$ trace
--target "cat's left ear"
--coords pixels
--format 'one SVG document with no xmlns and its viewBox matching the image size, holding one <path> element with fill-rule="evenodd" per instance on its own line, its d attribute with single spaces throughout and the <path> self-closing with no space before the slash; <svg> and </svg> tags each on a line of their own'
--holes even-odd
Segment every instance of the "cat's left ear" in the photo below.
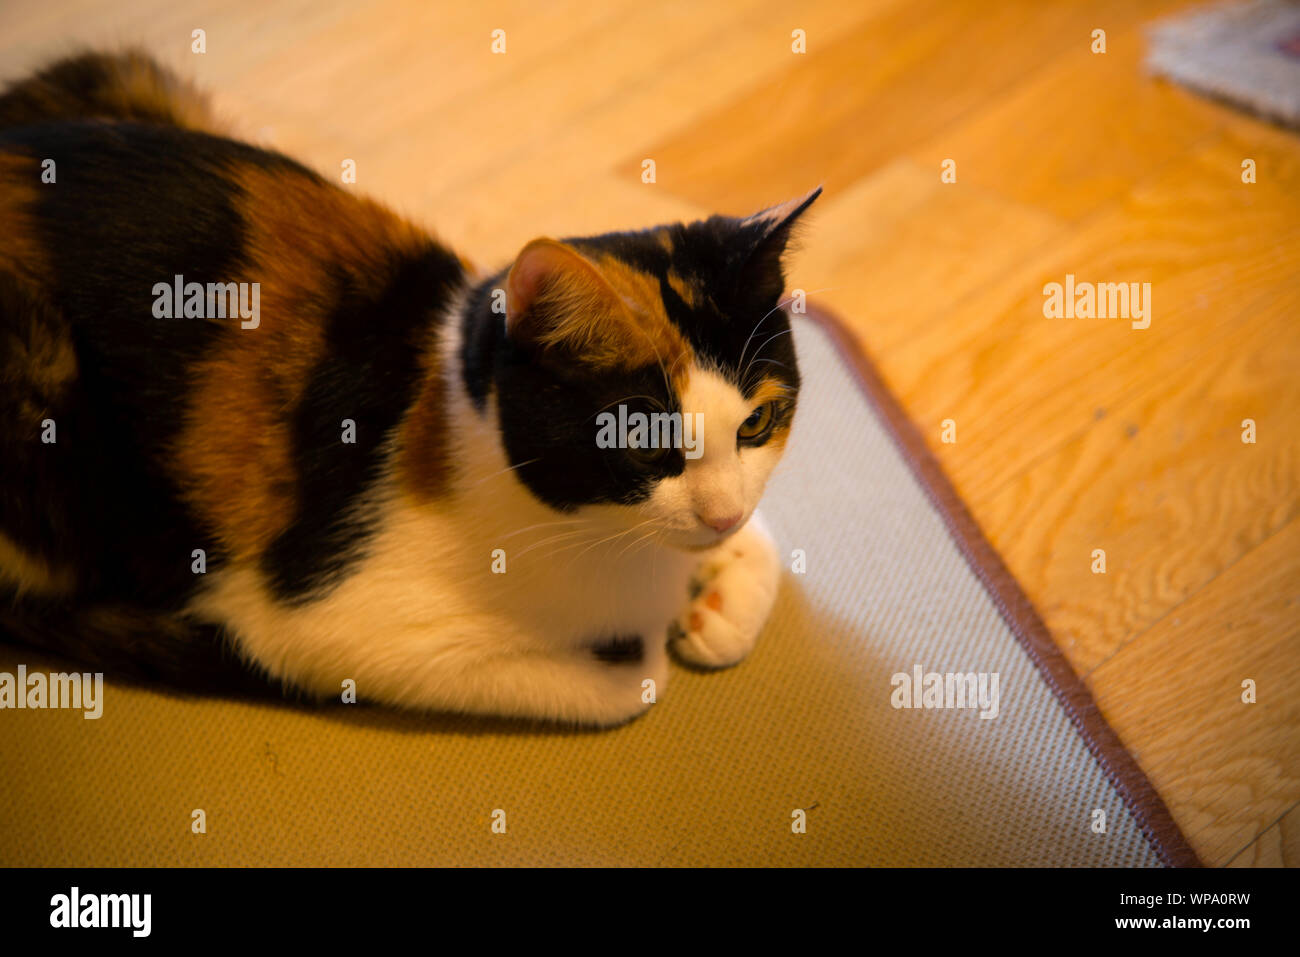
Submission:
<svg viewBox="0 0 1300 957">
<path fill-rule="evenodd" d="M 766 301 L 777 299 L 784 292 L 785 280 L 783 262 L 801 216 L 822 193 L 823 187 L 819 186 L 807 194 L 758 212 L 739 221 L 740 227 L 749 238 L 752 245 L 742 267 L 741 284 Z"/>
</svg>

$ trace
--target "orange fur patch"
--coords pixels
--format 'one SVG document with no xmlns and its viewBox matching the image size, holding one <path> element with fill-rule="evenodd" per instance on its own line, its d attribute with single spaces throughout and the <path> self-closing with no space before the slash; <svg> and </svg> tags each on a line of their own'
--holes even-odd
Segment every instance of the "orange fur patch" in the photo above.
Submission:
<svg viewBox="0 0 1300 957">
<path fill-rule="evenodd" d="M 23 383 L 20 411 L 25 420 L 22 427 L 35 427 L 78 375 L 77 358 L 66 324 L 46 307 L 46 314 L 15 318 L 0 342 L 0 379 L 12 383 Z M 58 188 L 55 184 L 40 184 L 40 163 L 32 158 L 15 154 L 0 154 L 0 235 L 4 236 L 5 270 L 11 274 L 24 294 L 30 295 L 33 309 L 45 303 L 44 284 L 49 271 L 45 249 L 38 239 L 31 210 L 39 198 L 38 190 Z"/>
<path fill-rule="evenodd" d="M 670 270 L 667 275 L 668 284 L 685 304 L 693 308 L 699 307 L 700 301 L 695 288 L 675 272 Z"/>
<path fill-rule="evenodd" d="M 666 314 L 657 278 L 607 254 L 595 262 L 601 276 L 615 292 L 631 314 L 633 325 L 623 331 L 622 353 L 629 368 L 660 364 L 670 378 L 679 395 L 685 391 L 694 352 L 685 338 Z"/>
<path fill-rule="evenodd" d="M 187 491 L 187 500 L 235 561 L 254 559 L 289 525 L 295 515 L 297 478 L 289 418 L 325 349 L 325 324 L 334 306 L 328 293 L 343 275 L 361 292 L 378 291 L 389 275 L 387 264 L 393 250 L 422 250 L 429 241 L 426 235 L 381 206 L 324 183 L 297 174 L 242 167 L 233 176 L 243 192 L 241 207 L 246 229 L 245 271 L 229 280 L 260 283 L 260 325 L 249 330 L 228 319 L 217 349 L 194 370 L 195 388 L 173 463 Z M 427 467 L 435 455 L 430 448 L 420 458 Z"/>
<path fill-rule="evenodd" d="M 37 158 L 15 153 L 0 153 L 0 235 L 4 235 L 5 268 L 36 289 L 43 288 L 49 273 L 47 257 L 39 239 L 32 211 L 39 199 L 38 189 L 58 189 L 57 184 L 42 184 L 41 179 L 41 163 Z"/>
<path fill-rule="evenodd" d="M 447 491 L 452 474 L 446 415 L 446 400 L 443 390 L 444 382 L 434 334 L 421 360 L 422 383 L 417 397 L 399 426 L 396 462 L 398 480 L 402 489 L 418 503 L 425 503 L 439 497 Z"/>
<path fill-rule="evenodd" d="M 17 594 L 29 593 L 44 597 L 71 594 L 75 587 L 75 575 L 71 569 L 57 568 L 42 558 L 25 551 L 4 534 L 0 532 L 0 581 L 14 588 Z"/>
<path fill-rule="evenodd" d="M 758 385 L 748 399 L 754 408 L 770 401 L 778 401 L 791 398 L 791 388 L 775 377 L 765 377 Z"/>
<path fill-rule="evenodd" d="M 685 377 L 692 353 L 688 342 L 667 317 L 657 278 L 605 253 L 591 259 L 572 246 L 547 239 L 530 241 L 516 260 L 507 282 L 512 334 L 529 339 L 545 348 L 563 344 L 591 367 L 630 370 L 659 365 L 668 376 L 676 368 Z M 534 313 L 540 309 L 553 319 L 537 321 Z"/>
<path fill-rule="evenodd" d="M 771 401 L 779 401 L 791 397 L 789 387 L 778 379 L 769 377 L 762 380 L 749 399 L 754 409 L 765 403 Z M 784 449 L 790 435 L 793 417 L 789 417 L 781 424 L 776 426 L 765 443 L 778 449 Z"/>
</svg>

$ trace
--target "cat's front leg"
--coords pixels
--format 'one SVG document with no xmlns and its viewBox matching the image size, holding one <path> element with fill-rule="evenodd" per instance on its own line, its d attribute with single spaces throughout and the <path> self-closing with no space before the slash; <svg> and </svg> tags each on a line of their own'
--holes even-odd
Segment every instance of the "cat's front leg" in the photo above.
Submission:
<svg viewBox="0 0 1300 957">
<path fill-rule="evenodd" d="M 624 723 L 647 711 L 663 692 L 668 680 L 667 654 L 663 642 L 645 642 L 638 636 L 627 635 L 610 638 L 597 638 L 582 644 L 557 648 L 549 652 L 503 650 L 486 654 L 481 646 L 446 650 L 439 657 L 424 653 L 410 659 L 396 654 L 382 667 L 355 666 L 357 692 L 370 699 L 405 708 L 514 717 L 606 728 Z M 340 686 L 333 678 L 319 681 L 322 691 Z"/>
<path fill-rule="evenodd" d="M 719 668 L 736 664 L 751 651 L 772 609 L 779 586 L 780 568 L 775 542 L 757 511 L 743 528 L 722 544 L 706 553 L 692 579 L 688 604 L 684 612 L 670 627 L 670 648 L 686 662 L 702 667 Z"/>
</svg>

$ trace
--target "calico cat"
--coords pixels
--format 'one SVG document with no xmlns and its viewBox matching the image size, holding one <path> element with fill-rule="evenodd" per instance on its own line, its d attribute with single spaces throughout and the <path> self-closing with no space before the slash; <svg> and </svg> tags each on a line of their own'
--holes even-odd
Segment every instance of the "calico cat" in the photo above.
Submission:
<svg viewBox="0 0 1300 957">
<path fill-rule="evenodd" d="M 506 268 L 483 276 L 428 233 L 287 158 L 225 137 L 199 92 L 140 53 L 76 55 L 12 86 L 0 100 L 0 634 L 118 674 L 214 687 L 253 683 L 322 698 L 339 696 L 350 679 L 359 698 L 391 705 L 612 726 L 642 713 L 666 685 L 669 645 L 684 662 L 711 668 L 733 665 L 749 653 L 773 605 L 780 576 L 776 549 L 754 508 L 790 434 L 800 381 L 783 295 L 782 260 L 796 222 L 821 191 L 757 214 L 526 245 Z M 657 415 L 667 442 L 625 424 Z"/>
</svg>

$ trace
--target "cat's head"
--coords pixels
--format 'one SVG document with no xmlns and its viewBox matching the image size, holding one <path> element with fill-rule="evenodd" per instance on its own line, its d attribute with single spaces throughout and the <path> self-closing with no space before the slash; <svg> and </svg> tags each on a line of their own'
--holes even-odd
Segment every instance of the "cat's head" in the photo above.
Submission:
<svg viewBox="0 0 1300 957">
<path fill-rule="evenodd" d="M 745 218 L 715 216 L 699 222 L 559 241 L 536 239 L 521 251 L 505 277 L 504 337 L 491 361 L 502 439 L 511 465 L 527 489 L 553 509 L 580 514 L 613 531 L 639 529 L 631 541 L 655 531 L 664 544 L 690 549 L 714 545 L 748 521 L 787 442 L 801 382 L 782 296 L 786 286 L 782 261 L 798 218 L 819 195 L 818 191 Z"/>
</svg>

